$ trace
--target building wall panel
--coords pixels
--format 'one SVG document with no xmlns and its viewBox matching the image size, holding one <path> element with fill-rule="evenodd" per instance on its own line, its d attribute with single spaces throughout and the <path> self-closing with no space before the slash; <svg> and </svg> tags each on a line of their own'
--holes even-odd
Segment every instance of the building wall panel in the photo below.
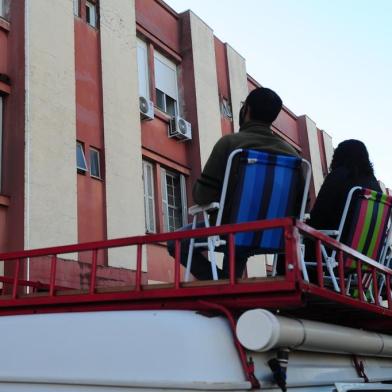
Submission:
<svg viewBox="0 0 392 392">
<path fill-rule="evenodd" d="M 190 163 L 187 153 L 187 143 L 181 142 L 177 139 L 171 138 L 168 137 L 168 121 L 155 117 L 154 121 L 143 121 L 141 124 L 142 132 L 141 136 L 143 148 L 144 147 L 181 165 L 188 167 Z"/>
<path fill-rule="evenodd" d="M 180 14 L 181 36 L 181 54 L 182 60 L 180 69 L 181 73 L 182 86 L 180 86 L 181 94 L 183 98 L 183 114 L 186 120 L 190 122 L 192 126 L 192 141 L 186 143 L 188 161 L 188 165 L 192 168 L 190 175 L 190 179 L 188 182 L 188 199 L 191 194 L 191 186 L 196 180 L 200 174 L 201 170 L 200 155 L 199 133 L 197 100 L 196 95 L 195 70 L 193 58 L 193 48 L 191 36 L 191 27 L 190 14 L 188 11 Z"/>
<path fill-rule="evenodd" d="M 233 49 L 230 45 L 226 44 L 229 74 L 230 87 L 231 99 L 233 115 L 233 123 L 234 131 L 237 132 L 239 128 L 239 112 L 242 100 L 243 102 L 248 94 L 249 89 L 248 84 L 245 59 Z"/>
<path fill-rule="evenodd" d="M 332 137 L 326 132 L 321 130 L 324 144 L 325 157 L 326 159 L 327 168 L 329 168 L 331 163 L 334 150 L 332 142 Z"/>
<path fill-rule="evenodd" d="M 136 54 L 137 50 L 135 14 L 135 5 L 133 1 L 123 0 L 117 0 L 114 8 L 111 0 L 102 0 L 100 4 L 101 30 L 102 79 L 103 89 L 103 110 L 105 130 L 105 148 L 107 227 L 108 238 L 130 236 L 144 233 L 145 229 L 142 172 L 141 133 L 138 99 L 138 80 Z M 118 249 L 111 252 L 109 256 L 109 265 L 129 267 L 136 265 L 136 257 L 127 249 Z"/>
<path fill-rule="evenodd" d="M 75 22 L 75 63 L 76 85 L 76 139 L 84 143 L 87 163 L 90 168 L 89 155 L 89 148 L 93 147 L 99 150 L 102 162 L 104 155 L 102 96 L 100 42 L 99 31 L 91 27 L 81 19 L 76 17 Z M 84 175 L 78 173 L 77 180 L 78 235 L 78 242 L 94 241 L 106 239 L 106 213 L 104 171 L 101 175 L 103 180 L 92 178 L 88 173 Z M 103 166 L 101 161 L 101 172 Z"/>
<path fill-rule="evenodd" d="M 180 54 L 180 27 L 177 14 L 161 1 L 151 0 L 135 0 L 136 14 L 136 22 L 159 40 L 176 52 Z"/>
<path fill-rule="evenodd" d="M 301 144 L 300 143 L 299 133 L 298 128 L 296 116 L 292 114 L 284 107 L 279 114 L 277 119 L 273 123 L 276 128 L 293 142 L 297 145 Z"/>
<path fill-rule="evenodd" d="M 216 68 L 218 84 L 218 91 L 220 102 L 221 103 L 224 98 L 231 104 L 230 99 L 231 93 L 230 95 L 229 75 L 227 59 L 226 47 L 224 43 L 219 40 L 218 38 L 214 37 L 215 52 Z M 233 120 L 226 117 L 221 112 L 221 121 L 222 133 L 223 135 L 233 133 Z"/>
<path fill-rule="evenodd" d="M 2 167 L 3 174 L 2 183 L 2 192 L 10 197 L 7 207 L 3 202 L 3 209 L 7 209 L 7 230 L 1 232 L 3 243 L 7 251 L 18 250 L 23 249 L 24 245 L 24 182 L 25 116 L 25 54 L 24 50 L 25 34 L 25 12 L 24 1 L 12 2 L 12 11 L 10 14 L 10 27 L 8 35 L 9 43 L 7 57 L 7 71 L 12 81 L 12 89 L 9 95 L 6 95 L 4 101 L 4 115 Z"/>
<path fill-rule="evenodd" d="M 196 100 L 198 123 L 201 164 L 203 167 L 210 154 L 215 143 L 221 136 L 221 124 L 218 91 L 218 85 L 215 61 L 215 51 L 213 31 L 198 17 L 190 11 L 190 19 L 193 57 Z"/>
<path fill-rule="evenodd" d="M 298 124 L 299 128 L 301 145 L 304 158 L 308 160 L 311 164 L 312 168 L 312 177 L 310 191 L 310 195 L 313 202 L 324 180 L 321 157 L 321 153 L 319 145 L 318 136 L 318 131 L 315 123 L 308 116 L 304 115 L 298 118 Z"/>
<path fill-rule="evenodd" d="M 27 64 L 26 87 L 26 137 L 25 158 L 26 162 L 25 175 L 26 182 L 25 191 L 25 248 L 31 248 L 73 243 L 77 242 L 77 212 L 75 150 L 75 122 L 75 96 L 74 21 L 72 0 L 57 1 L 45 0 L 26 1 L 28 19 L 26 35 Z"/>
</svg>

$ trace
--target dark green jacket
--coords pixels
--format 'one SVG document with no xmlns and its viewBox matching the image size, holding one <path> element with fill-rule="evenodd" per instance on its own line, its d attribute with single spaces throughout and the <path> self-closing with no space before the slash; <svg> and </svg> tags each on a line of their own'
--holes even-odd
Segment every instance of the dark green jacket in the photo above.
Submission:
<svg viewBox="0 0 392 392">
<path fill-rule="evenodd" d="M 248 122 L 240 128 L 238 133 L 223 136 L 215 145 L 199 179 L 195 183 L 193 189 L 193 198 L 194 202 L 201 205 L 219 201 L 228 157 L 232 151 L 239 148 L 260 150 L 272 153 L 288 155 L 299 156 L 298 152 L 289 144 L 279 136 L 272 132 L 269 125 L 261 122 Z"/>
</svg>

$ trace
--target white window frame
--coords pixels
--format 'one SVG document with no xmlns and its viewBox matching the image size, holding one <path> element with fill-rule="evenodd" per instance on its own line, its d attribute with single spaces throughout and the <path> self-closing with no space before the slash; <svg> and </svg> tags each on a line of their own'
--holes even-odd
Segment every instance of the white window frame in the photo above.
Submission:
<svg viewBox="0 0 392 392">
<path fill-rule="evenodd" d="M 2 158 L 3 142 L 3 113 L 4 101 L 4 97 L 0 95 L 0 190 L 1 192 L 2 178 L 2 162 L 3 156 Z M 1 3 L 2 0 L 0 0 Z"/>
<path fill-rule="evenodd" d="M 165 168 L 161 168 L 161 176 L 162 198 L 163 217 L 164 229 L 165 231 L 169 231 L 169 222 L 168 218 L 169 214 L 169 208 L 167 190 L 167 185 L 166 176 L 167 174 L 172 175 L 178 175 L 180 180 L 181 202 L 182 222 L 182 226 L 185 226 L 188 222 L 187 204 L 186 191 L 186 183 L 185 176 L 177 172 L 170 170 L 166 170 Z"/>
<path fill-rule="evenodd" d="M 139 96 L 143 96 L 147 99 L 150 99 L 149 77 L 148 54 L 148 48 L 146 42 L 138 38 L 137 39 L 137 53 L 138 75 L 138 82 Z"/>
<path fill-rule="evenodd" d="M 6 18 L 5 17 L 5 7 L 4 0 L 0 0 L 0 17 Z"/>
<path fill-rule="evenodd" d="M 222 98 L 221 104 L 222 112 L 223 116 L 227 118 L 232 119 L 233 117 L 231 106 L 229 100 L 225 98 Z"/>
<path fill-rule="evenodd" d="M 146 232 L 151 233 L 156 233 L 155 199 L 154 178 L 154 165 L 150 162 L 143 160 L 143 175 L 144 197 L 145 219 Z M 149 193 L 148 184 L 149 180 L 151 184 L 151 193 Z M 152 216 L 150 214 L 150 204 L 151 202 Z"/>
<path fill-rule="evenodd" d="M 91 146 L 89 150 L 90 166 L 90 176 L 94 178 L 101 179 L 102 179 L 101 172 L 100 152 L 100 150 L 92 147 Z M 98 175 L 93 174 L 92 171 L 92 167 L 93 167 L 91 159 L 92 153 L 95 153 L 97 157 L 98 163 Z"/>
<path fill-rule="evenodd" d="M 89 1 L 87 1 L 85 2 L 86 12 L 86 23 L 95 28 L 97 28 L 97 5 Z M 87 8 L 89 9 L 90 13 L 90 21 L 87 20 Z"/>
<path fill-rule="evenodd" d="M 79 18 L 80 14 L 80 0 L 73 0 L 73 8 L 74 16 L 78 16 Z"/>
<path fill-rule="evenodd" d="M 179 95 L 178 90 L 179 92 L 178 85 L 178 68 L 176 64 L 160 53 L 154 50 L 154 59 L 155 81 L 155 88 L 159 90 L 164 94 L 165 108 L 162 109 L 166 112 L 166 96 L 168 96 L 174 100 L 175 100 L 175 112 L 177 116 L 179 113 Z M 174 73 L 174 86 L 171 86 L 171 88 L 167 88 L 164 86 L 165 82 L 161 83 L 159 80 L 161 79 L 157 74 L 158 65 L 157 62 L 161 63 Z"/>
<path fill-rule="evenodd" d="M 76 161 L 77 171 L 85 173 L 88 172 L 88 168 L 85 156 L 84 147 L 83 143 L 77 141 L 76 146 L 77 149 L 76 154 Z M 82 157 L 84 162 L 85 167 L 82 167 L 78 166 L 78 161 L 77 156 L 79 147 L 82 153 Z"/>
</svg>

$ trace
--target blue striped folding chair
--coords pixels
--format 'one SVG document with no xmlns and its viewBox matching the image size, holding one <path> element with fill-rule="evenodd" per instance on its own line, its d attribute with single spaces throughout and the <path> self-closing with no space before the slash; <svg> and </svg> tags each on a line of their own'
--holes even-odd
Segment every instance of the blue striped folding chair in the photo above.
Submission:
<svg viewBox="0 0 392 392">
<path fill-rule="evenodd" d="M 208 213 L 212 210 L 218 210 L 215 226 L 221 225 L 223 216 L 229 217 L 229 223 L 240 223 L 291 216 L 296 216 L 303 220 L 310 182 L 311 168 L 309 162 L 303 159 L 291 156 L 271 154 L 266 152 L 253 150 L 237 149 L 230 154 L 226 167 L 220 201 L 203 206 L 193 206 L 188 211 L 193 217 L 192 229 L 196 227 L 197 217 L 201 213 L 206 227 L 210 227 L 209 217 Z M 254 254 L 274 254 L 281 253 L 284 249 L 283 227 L 275 229 L 266 229 L 261 231 L 237 233 L 235 237 L 235 247 L 250 251 Z M 212 236 L 200 243 L 191 238 L 185 276 L 185 281 L 188 281 L 191 267 L 193 251 L 195 247 L 202 247 L 207 248 L 211 264 L 213 279 L 217 279 L 215 248 L 226 244 L 225 240 L 217 236 Z M 303 184 L 303 166 L 306 170 L 306 178 L 304 188 L 299 190 L 299 184 Z M 235 183 L 230 183 L 231 171 L 235 165 Z M 299 208 L 297 201 L 299 192 L 302 192 L 302 201 Z M 229 188 L 231 197 L 228 204 L 227 192 Z M 303 265 L 304 276 L 307 280 L 306 270 Z M 236 164 L 232 165 L 235 158 Z M 229 211 L 224 210 L 228 207 Z"/>
</svg>

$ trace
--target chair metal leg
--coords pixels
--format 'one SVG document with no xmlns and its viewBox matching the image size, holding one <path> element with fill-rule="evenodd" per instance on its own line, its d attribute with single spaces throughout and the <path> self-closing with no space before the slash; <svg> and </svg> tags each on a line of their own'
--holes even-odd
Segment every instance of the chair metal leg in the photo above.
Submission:
<svg viewBox="0 0 392 392">
<path fill-rule="evenodd" d="M 388 250 L 388 248 L 385 252 L 384 265 L 389 268 L 391 268 L 390 264 L 392 260 L 392 249 Z M 382 274 L 380 279 L 379 288 L 379 292 L 381 293 L 383 288 L 385 284 L 385 274 Z"/>
<path fill-rule="evenodd" d="M 213 280 L 218 280 L 217 268 L 216 261 L 216 256 L 214 250 L 215 246 L 213 242 L 214 241 L 213 237 L 209 237 L 208 240 L 208 258 L 211 264 L 211 268 L 212 272 Z"/>
<path fill-rule="evenodd" d="M 218 280 L 217 268 L 216 264 L 215 245 L 215 236 L 212 236 L 207 238 L 208 250 L 208 260 L 209 260 L 211 264 L 211 268 L 213 279 L 214 280 Z M 203 215 L 205 227 L 210 227 L 208 215 L 206 211 L 203 211 Z"/>
<path fill-rule="evenodd" d="M 305 262 L 305 246 L 304 244 L 300 244 L 300 259 L 303 276 L 304 280 L 308 282 L 309 282 L 309 277 L 307 272 L 307 268 Z"/>
<path fill-rule="evenodd" d="M 335 255 L 334 253 L 332 257 L 328 256 L 327 251 L 326 251 L 324 246 L 322 244 L 321 248 L 322 254 L 324 258 L 326 267 L 331 278 L 334 289 L 336 292 L 340 292 L 340 289 L 335 276 L 334 273 L 333 269 L 336 267 L 337 263 L 335 259 Z"/>
<path fill-rule="evenodd" d="M 278 254 L 274 254 L 272 269 L 271 277 L 275 277 L 277 273 L 277 268 Z M 266 262 L 267 264 L 267 261 Z"/>
<path fill-rule="evenodd" d="M 193 253 L 194 249 L 195 239 L 193 238 L 191 238 L 189 246 L 187 261 L 185 275 L 185 282 L 188 282 L 189 280 L 190 273 L 192 261 Z M 195 229 L 196 225 L 197 217 L 196 214 L 193 218 L 192 227 L 192 229 Z"/>
</svg>

